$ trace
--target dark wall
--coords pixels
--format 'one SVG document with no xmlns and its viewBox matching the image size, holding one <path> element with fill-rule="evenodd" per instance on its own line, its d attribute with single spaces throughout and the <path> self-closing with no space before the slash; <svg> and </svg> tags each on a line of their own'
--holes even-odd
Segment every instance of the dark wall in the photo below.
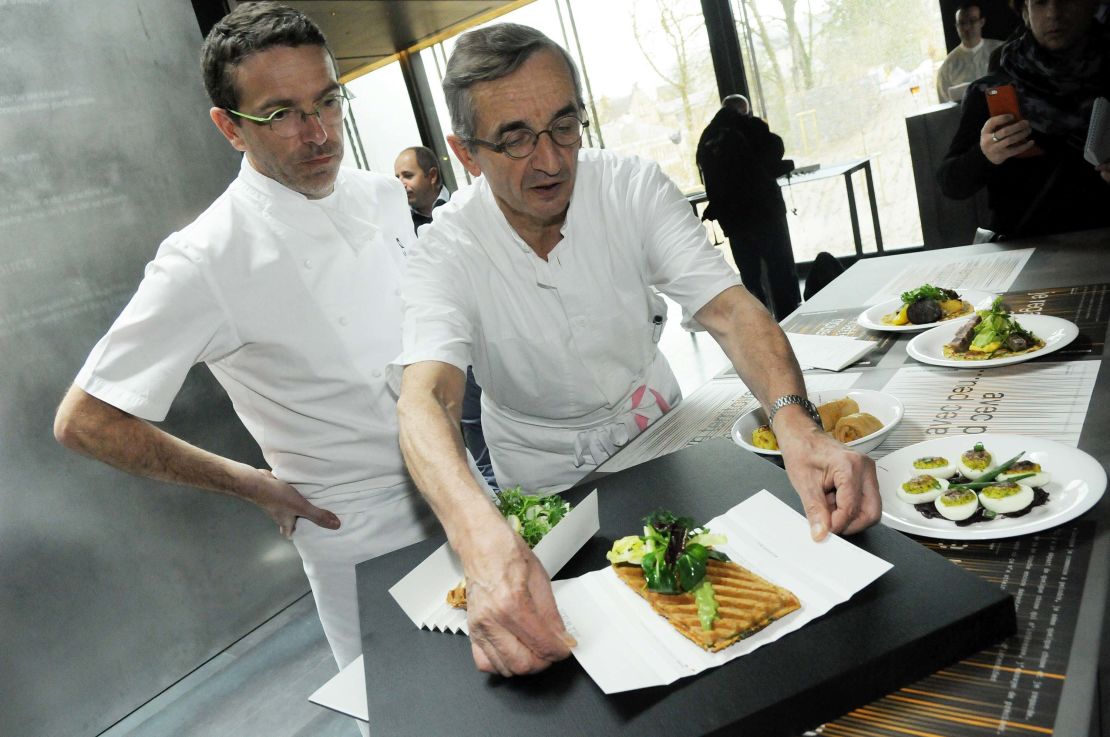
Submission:
<svg viewBox="0 0 1110 737">
<path fill-rule="evenodd" d="M 1020 17 L 1011 10 L 1007 0 L 981 0 L 977 2 L 983 16 L 986 20 L 983 31 L 983 37 L 1004 40 L 1008 38 L 1011 32 L 1022 24 Z M 941 13 L 944 23 L 944 30 L 947 49 L 950 51 L 960 43 L 956 30 L 955 21 L 955 13 L 964 0 L 940 0 Z"/>
<path fill-rule="evenodd" d="M 63 450 L 51 437 L 54 408 L 94 343 L 126 303 L 162 237 L 194 219 L 236 174 L 238 157 L 210 123 L 196 59 L 201 39 L 193 8 L 179 0 L 7 0 L 0 9 L 0 735 L 41 736 L 95 735 L 308 590 L 295 552 L 259 510 L 235 500 L 140 480 Z M 259 465 L 258 451 L 231 412 L 227 400 L 206 371 L 194 369 L 165 426 L 204 447 Z"/>
</svg>

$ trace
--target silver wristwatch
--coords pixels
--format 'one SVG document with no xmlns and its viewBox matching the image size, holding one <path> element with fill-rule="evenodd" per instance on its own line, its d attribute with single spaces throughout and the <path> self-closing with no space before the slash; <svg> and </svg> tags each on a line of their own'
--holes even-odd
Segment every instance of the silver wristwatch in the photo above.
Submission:
<svg viewBox="0 0 1110 737">
<path fill-rule="evenodd" d="M 813 420 L 817 425 L 823 427 L 823 424 L 819 413 L 815 405 L 809 400 L 802 396 L 794 394 L 780 396 L 771 406 L 768 416 L 768 426 L 772 426 L 774 418 L 778 411 L 787 406 L 796 404 L 801 406 Z"/>
</svg>

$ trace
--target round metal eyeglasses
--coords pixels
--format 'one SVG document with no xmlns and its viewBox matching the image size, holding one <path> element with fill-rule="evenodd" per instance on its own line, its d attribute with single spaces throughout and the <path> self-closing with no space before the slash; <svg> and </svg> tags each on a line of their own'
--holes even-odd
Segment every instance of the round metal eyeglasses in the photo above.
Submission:
<svg viewBox="0 0 1110 737">
<path fill-rule="evenodd" d="M 589 120 L 581 120 L 575 115 L 571 114 L 556 119 L 548 129 L 537 132 L 527 128 L 514 129 L 506 133 L 498 143 L 472 138 L 465 139 L 467 143 L 480 145 L 514 159 L 524 158 L 532 154 L 536 148 L 541 135 L 548 134 L 553 142 L 562 147 L 570 147 L 580 142 L 584 130 L 589 124 Z"/>
</svg>

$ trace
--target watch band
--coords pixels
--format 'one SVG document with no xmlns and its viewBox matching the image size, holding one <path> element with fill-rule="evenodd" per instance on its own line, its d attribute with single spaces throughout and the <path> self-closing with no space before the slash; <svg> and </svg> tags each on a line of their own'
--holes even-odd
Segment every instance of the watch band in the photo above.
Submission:
<svg viewBox="0 0 1110 737">
<path fill-rule="evenodd" d="M 802 396 L 794 394 L 780 396 L 771 406 L 768 416 L 768 426 L 772 426 L 774 418 L 778 411 L 787 406 L 796 404 L 801 406 L 813 420 L 817 425 L 823 427 L 823 424 L 819 413 L 815 405 L 809 400 Z"/>
</svg>

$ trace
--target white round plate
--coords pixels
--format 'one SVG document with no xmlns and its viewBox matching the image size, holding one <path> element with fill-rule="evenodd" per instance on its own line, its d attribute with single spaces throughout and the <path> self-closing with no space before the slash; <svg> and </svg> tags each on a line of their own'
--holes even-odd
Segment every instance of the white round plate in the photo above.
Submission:
<svg viewBox="0 0 1110 737">
<path fill-rule="evenodd" d="M 1012 356 L 980 360 L 965 360 L 946 358 L 943 352 L 944 345 L 950 342 L 966 320 L 956 320 L 932 329 L 913 338 L 907 345 L 907 353 L 916 360 L 932 365 L 961 368 L 978 368 L 1003 366 L 1027 361 L 1047 354 L 1066 346 L 1078 336 L 1078 326 L 1065 319 L 1051 316 L 1016 314 L 1015 318 L 1020 325 L 1045 341 L 1045 346 L 1039 350 Z"/>
<path fill-rule="evenodd" d="M 848 397 L 854 399 L 859 406 L 861 412 L 867 412 L 875 416 L 884 426 L 877 432 L 846 444 L 862 453 L 866 453 L 878 446 L 886 435 L 902 418 L 904 411 L 903 403 L 892 394 L 870 390 L 853 390 L 838 389 L 809 392 L 807 397 L 816 405 Z M 737 445 L 758 454 L 780 456 L 781 451 L 758 448 L 750 443 L 754 430 L 767 423 L 766 413 L 760 406 L 742 415 L 735 421 L 731 433 L 732 438 Z"/>
<path fill-rule="evenodd" d="M 857 323 L 862 327 L 872 330 L 894 332 L 919 332 L 940 325 L 951 323 L 958 323 L 971 314 L 949 320 L 924 324 L 892 325 L 882 323 L 882 316 L 895 312 L 901 308 L 902 302 L 900 298 L 875 305 L 863 311 L 857 318 Z M 985 309 L 989 308 L 996 294 L 976 291 L 967 291 L 960 294 L 962 300 L 971 303 L 974 309 Z"/>
<path fill-rule="evenodd" d="M 1104 493 L 1107 483 L 1106 472 L 1098 462 L 1087 453 L 1055 441 L 1027 436 L 985 433 L 940 438 L 916 444 L 891 453 L 876 461 L 878 479 L 883 506 L 882 523 L 897 530 L 924 537 L 952 540 L 986 540 L 1018 536 L 1042 531 L 1075 519 L 1095 505 Z M 898 498 L 897 488 L 913 475 L 910 470 L 914 459 L 924 456 L 940 456 L 953 459 L 976 444 L 981 442 L 999 464 L 1024 451 L 1022 458 L 1039 463 L 1051 476 L 1051 481 L 1044 487 L 1050 497 L 1047 503 L 1020 517 L 1012 518 L 1002 517 L 962 527 L 949 520 L 924 518 L 913 506 Z"/>
</svg>

